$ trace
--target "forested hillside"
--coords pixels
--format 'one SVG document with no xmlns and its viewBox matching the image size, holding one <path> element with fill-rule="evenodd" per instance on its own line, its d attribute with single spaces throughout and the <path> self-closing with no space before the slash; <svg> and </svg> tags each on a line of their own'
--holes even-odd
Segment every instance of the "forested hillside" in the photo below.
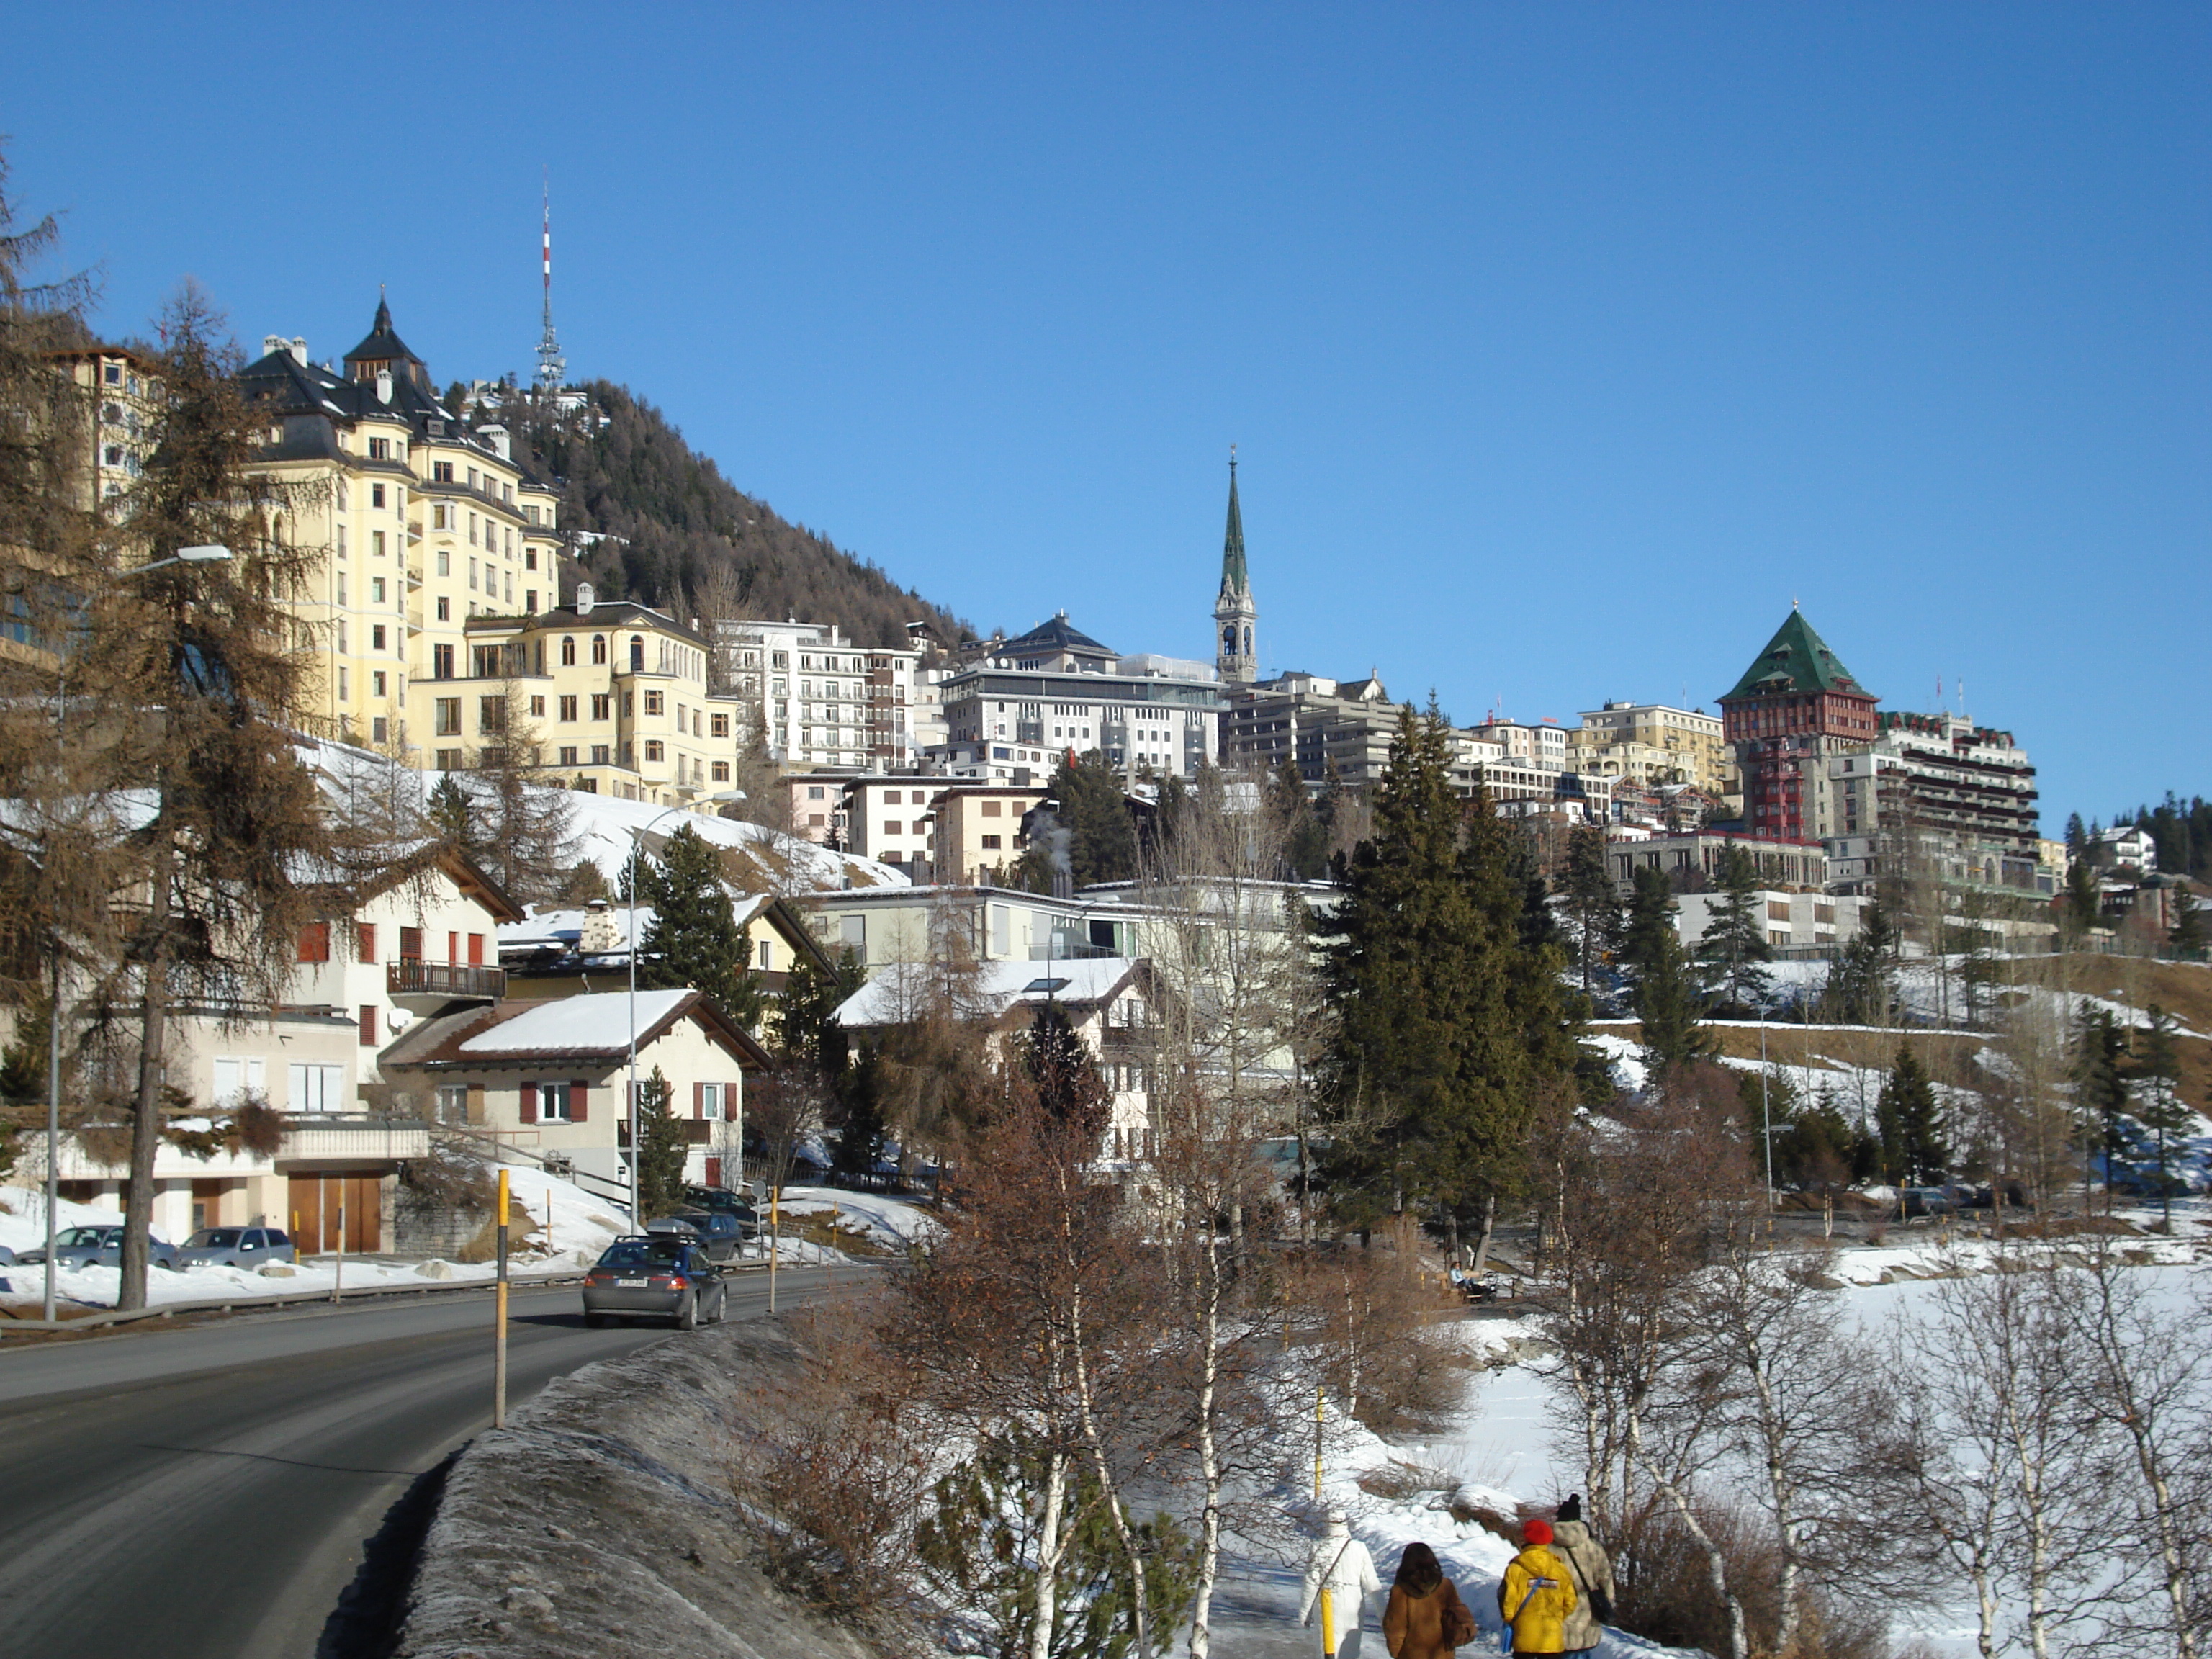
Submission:
<svg viewBox="0 0 2212 1659">
<path fill-rule="evenodd" d="M 595 380 L 582 387 L 592 406 L 585 415 L 566 415 L 533 394 L 512 393 L 501 413 L 517 439 L 518 451 L 539 473 L 562 481 L 563 525 L 608 538 L 574 544 L 580 568 L 603 598 L 629 598 L 684 617 L 740 616 L 838 623 L 860 645 L 904 644 L 909 622 L 927 621 L 943 641 L 955 641 L 966 625 L 945 609 L 896 584 L 879 567 L 840 550 L 827 537 L 787 520 L 724 477 L 714 459 L 695 453 L 659 410 L 621 386 Z"/>
</svg>

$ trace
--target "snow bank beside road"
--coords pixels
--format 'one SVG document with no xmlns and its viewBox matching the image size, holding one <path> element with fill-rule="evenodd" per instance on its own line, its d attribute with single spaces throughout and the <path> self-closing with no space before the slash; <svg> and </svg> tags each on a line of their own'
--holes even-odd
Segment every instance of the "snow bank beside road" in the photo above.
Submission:
<svg viewBox="0 0 2212 1659">
<path fill-rule="evenodd" d="M 824 1188 L 785 1187 L 779 1201 L 785 1215 L 804 1217 L 829 1216 L 835 1211 L 838 1229 L 862 1237 L 888 1250 L 902 1253 L 911 1244 L 927 1244 L 944 1235 L 943 1224 L 916 1203 L 876 1194 Z"/>
</svg>

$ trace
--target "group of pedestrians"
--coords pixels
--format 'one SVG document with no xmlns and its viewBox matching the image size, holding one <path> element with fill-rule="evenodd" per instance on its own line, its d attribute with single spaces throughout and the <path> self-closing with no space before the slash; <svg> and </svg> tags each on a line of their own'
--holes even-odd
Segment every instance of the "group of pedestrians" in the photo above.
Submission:
<svg viewBox="0 0 2212 1659">
<path fill-rule="evenodd" d="M 1511 1655 L 1584 1656 L 1596 1646 L 1613 1610 L 1613 1583 L 1609 1558 L 1581 1517 L 1578 1493 L 1559 1506 L 1554 1519 L 1530 1518 L 1522 1524 L 1522 1546 L 1498 1582 L 1498 1609 Z M 1389 1659 L 1445 1659 L 1476 1638 L 1476 1622 L 1430 1547 L 1419 1541 L 1406 1546 L 1382 1611 L 1381 1627 Z M 1347 1514 L 1331 1507 L 1307 1568 L 1299 1614 L 1302 1624 L 1313 1624 L 1327 1590 L 1328 1617 L 1318 1634 L 1322 1653 L 1340 1659 L 1361 1659 L 1368 1600 L 1383 1589 L 1368 1547 L 1351 1535 Z"/>
</svg>

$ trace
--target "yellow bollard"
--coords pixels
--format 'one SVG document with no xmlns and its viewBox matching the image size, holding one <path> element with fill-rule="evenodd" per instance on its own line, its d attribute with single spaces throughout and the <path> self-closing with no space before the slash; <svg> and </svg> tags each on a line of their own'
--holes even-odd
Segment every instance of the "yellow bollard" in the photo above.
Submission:
<svg viewBox="0 0 2212 1659">
<path fill-rule="evenodd" d="M 507 1376 L 508 1243 L 510 1184 L 508 1170 L 502 1167 L 498 1176 L 495 1216 L 497 1237 L 493 1427 L 503 1427 Z"/>
<path fill-rule="evenodd" d="M 1319 1616 L 1321 1622 L 1322 1653 L 1330 1659 L 1338 1652 L 1333 1620 L 1333 1592 L 1325 1583 L 1319 1591 Z"/>
</svg>

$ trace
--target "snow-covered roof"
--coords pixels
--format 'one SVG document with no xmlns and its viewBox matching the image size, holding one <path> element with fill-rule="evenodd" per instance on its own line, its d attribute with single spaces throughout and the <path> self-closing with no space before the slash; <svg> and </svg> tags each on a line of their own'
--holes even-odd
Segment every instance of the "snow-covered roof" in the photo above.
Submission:
<svg viewBox="0 0 2212 1659">
<path fill-rule="evenodd" d="M 499 1054 L 568 1049 L 601 1051 L 627 1048 L 632 1029 L 629 995 L 617 991 L 550 1000 L 459 1043 L 459 1052 L 471 1054 Z M 674 1013 L 693 993 L 679 988 L 638 992 L 635 999 L 635 1030 L 643 1035 Z"/>
<path fill-rule="evenodd" d="M 973 994 L 1001 1016 L 1014 1006 L 1041 1004 L 1049 1000 L 1072 1005 L 1094 1004 L 1109 997 L 1128 980 L 1138 964 L 1128 957 L 1089 957 L 1069 960 L 994 961 L 979 965 Z M 836 1019 L 842 1026 L 864 1027 L 897 1024 L 910 1017 L 939 969 L 928 963 L 888 964 L 837 1009 Z"/>
</svg>

